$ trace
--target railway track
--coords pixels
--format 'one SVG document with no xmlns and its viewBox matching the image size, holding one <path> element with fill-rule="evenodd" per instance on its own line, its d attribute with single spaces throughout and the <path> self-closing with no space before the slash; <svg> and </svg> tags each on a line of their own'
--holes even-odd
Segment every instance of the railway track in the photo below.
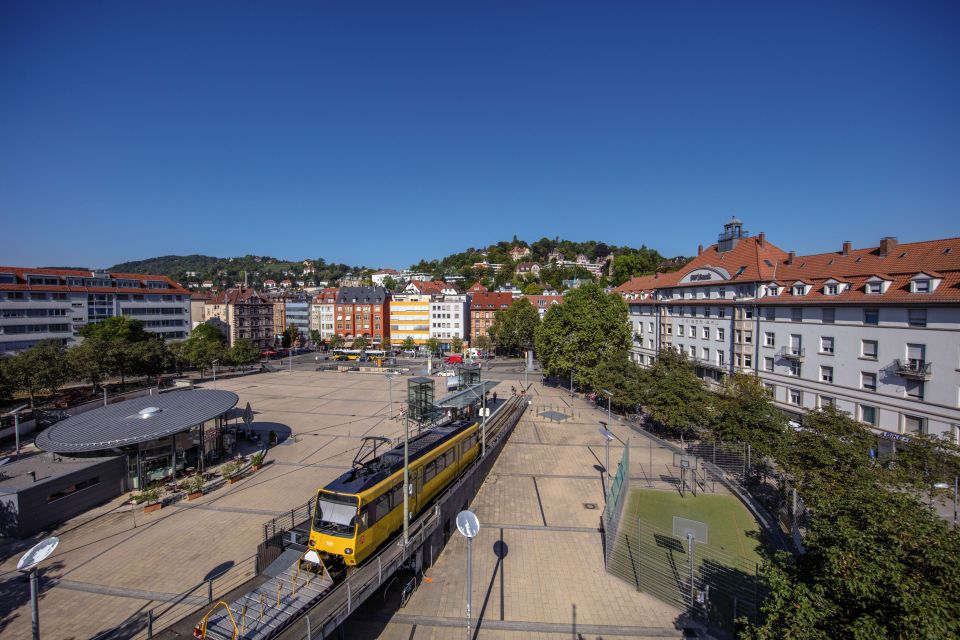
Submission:
<svg viewBox="0 0 960 640">
<path fill-rule="evenodd" d="M 442 546 L 440 526 L 473 497 L 528 404 L 527 399 L 517 396 L 511 398 L 488 419 L 486 429 L 487 450 L 412 522 L 409 531 L 409 544 L 404 548 L 401 535 L 390 541 L 365 563 L 338 581 L 326 573 L 322 575 L 300 568 L 301 562 L 295 562 L 280 574 L 230 602 L 218 601 L 199 622 L 194 632 L 195 637 L 216 640 L 293 640 L 322 638 L 333 632 L 356 608 L 390 578 L 395 571 L 413 559 L 431 565 Z"/>
</svg>

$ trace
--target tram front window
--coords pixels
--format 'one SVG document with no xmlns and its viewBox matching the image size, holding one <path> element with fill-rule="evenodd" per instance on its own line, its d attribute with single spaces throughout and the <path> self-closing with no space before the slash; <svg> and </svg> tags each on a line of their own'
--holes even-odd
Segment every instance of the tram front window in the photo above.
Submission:
<svg viewBox="0 0 960 640">
<path fill-rule="evenodd" d="M 344 496 L 328 493 L 321 493 L 319 497 L 313 523 L 314 529 L 319 532 L 340 537 L 353 537 L 358 509 L 358 498 L 349 496 Z"/>
</svg>

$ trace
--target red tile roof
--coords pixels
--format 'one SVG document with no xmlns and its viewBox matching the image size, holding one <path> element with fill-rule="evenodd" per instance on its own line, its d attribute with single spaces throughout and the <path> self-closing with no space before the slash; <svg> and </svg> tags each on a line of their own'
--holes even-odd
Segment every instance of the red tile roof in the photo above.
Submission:
<svg viewBox="0 0 960 640">
<path fill-rule="evenodd" d="M 467 290 L 469 294 L 470 293 L 488 292 L 488 289 L 485 287 L 478 281 Z"/>
<path fill-rule="evenodd" d="M 226 290 L 207 302 L 207 304 L 217 305 L 226 304 L 234 305 L 239 304 L 270 304 L 269 300 L 260 294 L 253 288 L 232 288 Z"/>
<path fill-rule="evenodd" d="M 504 308 L 503 305 L 508 307 L 512 304 L 513 300 L 512 294 L 508 293 L 501 293 L 479 292 L 472 297 L 471 304 L 471 311 L 476 310 L 487 310 Z"/>
<path fill-rule="evenodd" d="M 189 296 L 189 291 L 178 283 L 166 276 L 160 275 L 119 273 L 115 272 L 99 272 L 105 275 L 95 275 L 94 271 L 69 269 L 31 268 L 4 266 L 0 266 L 0 273 L 15 275 L 17 283 L 0 283 L 0 290 L 87 292 L 99 293 L 130 292 L 137 292 L 158 294 L 163 293 L 185 294 Z M 96 287 L 56 285 L 33 285 L 27 284 L 26 275 L 51 276 L 61 278 L 74 277 L 108 279 L 112 281 L 119 280 L 136 280 L 143 285 L 147 281 L 165 282 L 170 286 L 166 289 L 153 289 L 146 286 L 125 288 L 115 287 Z"/>
</svg>

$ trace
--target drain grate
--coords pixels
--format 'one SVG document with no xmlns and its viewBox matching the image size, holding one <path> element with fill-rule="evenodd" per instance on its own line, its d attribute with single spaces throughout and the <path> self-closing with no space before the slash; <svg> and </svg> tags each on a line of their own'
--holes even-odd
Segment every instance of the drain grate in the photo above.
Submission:
<svg viewBox="0 0 960 640">
<path fill-rule="evenodd" d="M 588 510 L 594 510 L 598 509 L 598 505 L 595 503 L 583 503 L 583 507 Z"/>
</svg>

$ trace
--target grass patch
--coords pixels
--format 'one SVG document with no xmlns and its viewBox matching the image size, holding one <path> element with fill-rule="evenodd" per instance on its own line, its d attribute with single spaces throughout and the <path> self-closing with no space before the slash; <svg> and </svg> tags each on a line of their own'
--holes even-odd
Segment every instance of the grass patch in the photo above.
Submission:
<svg viewBox="0 0 960 640">
<path fill-rule="evenodd" d="M 734 496 L 711 494 L 681 497 L 677 492 L 635 489 L 630 492 L 624 515 L 628 522 L 635 523 L 638 517 L 644 522 L 672 532 L 674 516 L 705 522 L 708 526 L 708 545 L 728 555 L 735 556 L 749 563 L 759 563 L 761 559 L 760 550 L 760 529 L 749 510 Z"/>
</svg>

